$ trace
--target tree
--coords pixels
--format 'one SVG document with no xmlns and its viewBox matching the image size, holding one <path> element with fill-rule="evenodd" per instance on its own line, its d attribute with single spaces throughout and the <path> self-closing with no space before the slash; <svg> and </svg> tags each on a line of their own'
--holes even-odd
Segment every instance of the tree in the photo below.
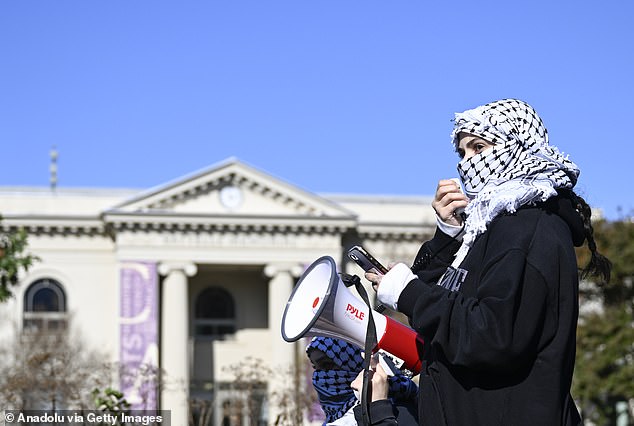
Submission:
<svg viewBox="0 0 634 426">
<path fill-rule="evenodd" d="M 269 419 L 269 423 L 281 426 L 288 426 L 302 424 L 305 412 L 316 402 L 316 395 L 313 390 L 305 391 L 303 382 L 306 376 L 306 362 L 301 363 L 296 367 L 290 367 L 286 369 L 273 369 L 269 367 L 260 359 L 249 357 L 225 368 L 233 377 L 228 389 L 232 395 L 232 399 L 223 403 L 222 414 L 229 425 L 241 424 L 241 419 L 246 418 L 249 425 L 257 425 L 262 424 L 267 382 L 274 381 L 285 384 L 285 386 L 272 394 L 267 405 L 277 407 L 277 418 Z"/>
<path fill-rule="evenodd" d="M 215 403 L 214 399 L 190 398 L 189 403 L 189 426 L 208 426 L 213 424 L 214 403 Z"/>
<path fill-rule="evenodd" d="M 601 221 L 594 224 L 597 246 L 613 263 L 612 277 L 610 283 L 605 285 L 587 284 L 581 298 L 600 301 L 601 308 L 581 315 L 577 335 L 577 355 L 575 373 L 573 384 L 573 394 L 578 398 L 584 418 L 600 425 L 615 423 L 616 415 L 615 406 L 618 401 L 634 401 L 634 320 L 634 290 L 632 284 L 634 273 L 634 223 L 630 218 L 612 222 Z M 578 255 L 581 266 L 588 261 L 587 252 L 580 251 Z"/>
<path fill-rule="evenodd" d="M 30 330 L 23 333 L 16 332 L 13 342 L 6 342 L 2 346 L 2 352 L 0 358 L 0 406 L 18 410 L 37 409 L 53 410 L 66 409 L 95 409 L 91 391 L 96 387 L 107 386 L 112 378 L 111 368 L 100 360 L 105 358 L 101 355 L 87 350 L 79 338 L 71 337 L 68 331 L 49 332 L 38 330 Z"/>
<path fill-rule="evenodd" d="M 620 401 L 627 401 L 634 397 L 634 331 L 631 309 L 623 309 L 607 308 L 603 314 L 594 313 L 585 318 L 578 331 L 578 350 L 575 374 L 575 396 L 580 399 L 584 418 L 590 419 L 599 424 L 613 424 L 616 416 L 615 404 Z"/>
<path fill-rule="evenodd" d="M 246 358 L 236 363 L 225 368 L 225 370 L 233 376 L 229 390 L 232 395 L 231 400 L 225 402 L 222 408 L 224 417 L 228 418 L 230 424 L 240 424 L 242 418 L 247 417 L 249 425 L 258 425 L 262 416 L 263 404 L 267 381 L 272 377 L 272 370 L 264 364 L 262 360 L 250 357 Z"/>
<path fill-rule="evenodd" d="M 11 286 L 17 285 L 19 278 L 19 273 L 27 271 L 38 258 L 25 252 L 27 245 L 27 233 L 22 227 L 16 231 L 1 232 L 2 228 L 0 226 L 0 302 L 3 302 L 12 296 Z M 2 216 L 0 216 L 0 224 L 2 220 Z"/>
</svg>

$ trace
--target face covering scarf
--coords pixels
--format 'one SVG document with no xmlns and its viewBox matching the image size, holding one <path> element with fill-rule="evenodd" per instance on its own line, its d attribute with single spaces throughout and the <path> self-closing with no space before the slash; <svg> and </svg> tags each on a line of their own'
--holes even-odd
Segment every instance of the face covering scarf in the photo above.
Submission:
<svg viewBox="0 0 634 426">
<path fill-rule="evenodd" d="M 493 144 L 495 146 L 458 163 L 458 171 L 467 196 L 471 199 L 465 210 L 466 216 L 464 240 L 451 267 L 457 268 L 464 258 L 478 235 L 484 233 L 492 219 L 504 213 L 514 213 L 519 207 L 544 201 L 556 194 L 556 189 L 563 188 L 571 189 L 576 184 L 580 169 L 555 147 L 549 144 L 547 131 L 541 119 L 533 108 L 524 102 L 516 99 L 503 99 L 455 115 L 454 126 L 451 136 L 453 147 L 458 148 L 459 134 L 463 132 L 479 137 Z"/>
<path fill-rule="evenodd" d="M 313 386 L 317 393 L 319 401 L 328 423 L 332 422 L 343 416 L 348 410 L 357 404 L 357 400 L 350 385 L 363 368 L 362 350 L 355 345 L 352 345 L 343 340 L 326 337 L 314 337 L 307 348 L 307 352 L 311 358 L 311 351 L 317 350 L 322 360 L 315 367 L 312 378 Z"/>
<path fill-rule="evenodd" d="M 330 423 L 342 417 L 347 411 L 358 403 L 361 397 L 349 386 L 363 369 L 363 357 L 361 348 L 340 339 L 319 336 L 312 339 L 306 350 L 312 360 L 317 360 L 312 379 L 321 406 L 326 416 L 326 423 Z M 402 401 L 411 401 L 417 396 L 418 386 L 408 377 L 402 374 L 396 374 L 388 378 L 388 396 L 393 402 Z M 313 353 L 316 349 L 318 354 Z"/>
</svg>

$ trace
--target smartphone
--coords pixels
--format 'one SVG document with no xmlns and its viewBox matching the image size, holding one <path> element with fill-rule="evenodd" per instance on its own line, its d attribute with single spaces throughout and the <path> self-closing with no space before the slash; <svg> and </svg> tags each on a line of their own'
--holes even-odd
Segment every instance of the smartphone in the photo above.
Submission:
<svg viewBox="0 0 634 426">
<path fill-rule="evenodd" d="M 382 275 L 386 274 L 389 270 L 378 261 L 361 246 L 354 246 L 348 250 L 348 257 L 357 263 L 364 271 L 369 272 L 373 272 Z"/>
<path fill-rule="evenodd" d="M 401 369 L 404 363 L 403 361 L 399 359 L 399 365 L 396 364 L 396 359 L 394 359 L 395 356 L 380 349 L 377 354 L 379 363 L 385 372 L 388 377 L 393 376 L 397 374 L 402 374 Z"/>
</svg>

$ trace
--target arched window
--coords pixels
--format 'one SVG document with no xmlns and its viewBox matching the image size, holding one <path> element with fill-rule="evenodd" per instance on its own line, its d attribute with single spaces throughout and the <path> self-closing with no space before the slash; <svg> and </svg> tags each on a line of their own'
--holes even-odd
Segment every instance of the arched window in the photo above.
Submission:
<svg viewBox="0 0 634 426">
<path fill-rule="evenodd" d="M 66 296 L 61 284 L 53 279 L 45 278 L 36 281 L 29 286 L 25 293 L 24 306 L 24 331 L 31 331 L 36 330 L 45 331 L 57 331 L 65 329 L 67 324 L 66 305 Z"/>
<path fill-rule="evenodd" d="M 210 337 L 222 339 L 227 335 L 235 333 L 236 326 L 235 303 L 231 294 L 225 289 L 218 287 L 209 287 L 201 292 L 196 299 L 195 304 L 194 332 L 197 337 Z"/>
</svg>

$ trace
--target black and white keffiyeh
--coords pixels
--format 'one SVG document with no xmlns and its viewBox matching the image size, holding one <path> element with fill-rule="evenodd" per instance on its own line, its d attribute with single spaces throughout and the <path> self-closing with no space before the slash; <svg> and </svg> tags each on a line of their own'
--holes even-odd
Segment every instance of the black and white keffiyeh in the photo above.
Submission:
<svg viewBox="0 0 634 426">
<path fill-rule="evenodd" d="M 493 144 L 493 147 L 459 163 L 458 171 L 467 196 L 471 199 L 465 210 L 467 216 L 463 241 L 452 266 L 457 267 L 462 261 L 477 236 L 485 231 L 492 220 L 504 212 L 513 213 L 521 206 L 534 204 L 547 199 L 556 194 L 556 188 L 573 188 L 577 181 L 579 170 L 577 166 L 559 151 L 556 147 L 549 145 L 547 131 L 541 119 L 530 105 L 517 99 L 504 99 L 455 114 L 454 127 L 451 135 L 452 143 L 457 149 L 460 132 L 464 132 L 481 138 Z"/>
</svg>

